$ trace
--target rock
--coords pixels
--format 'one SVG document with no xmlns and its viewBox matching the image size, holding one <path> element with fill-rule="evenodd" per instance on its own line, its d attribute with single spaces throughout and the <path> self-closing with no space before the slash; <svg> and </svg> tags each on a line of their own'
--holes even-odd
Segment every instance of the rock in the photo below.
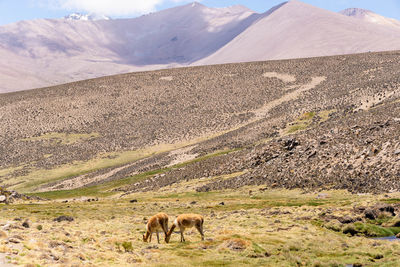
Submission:
<svg viewBox="0 0 400 267">
<path fill-rule="evenodd" d="M 197 203 L 196 201 L 193 201 L 189 204 L 193 205 Z"/>
<path fill-rule="evenodd" d="M 354 225 L 350 224 L 343 228 L 342 232 L 345 234 L 351 234 L 349 235 L 353 236 L 355 235 L 359 233 L 358 232 L 355 228 Z"/>
<path fill-rule="evenodd" d="M 6 196 L 2 195 L 0 195 L 0 203 L 6 202 L 7 198 Z"/>
<path fill-rule="evenodd" d="M 394 155 L 398 156 L 396 155 L 400 155 L 400 149 L 399 149 L 395 151 L 394 154 Z"/>
<path fill-rule="evenodd" d="M 394 207 L 388 204 L 377 204 L 376 206 L 365 209 L 364 214 L 365 218 L 372 220 L 374 220 L 378 218 L 381 214 L 388 214 L 391 216 L 396 216 Z"/>
<path fill-rule="evenodd" d="M 139 201 L 137 199 L 134 199 L 130 200 L 130 203 L 137 203 Z"/>
<path fill-rule="evenodd" d="M 49 246 L 49 248 L 55 248 L 62 245 L 63 243 L 58 241 L 52 240 L 54 241 L 50 241 Z"/>
<path fill-rule="evenodd" d="M 289 138 L 291 139 L 284 140 L 283 143 L 284 147 L 289 151 L 293 150 L 294 149 L 299 145 L 301 144 L 295 139 Z"/>
<path fill-rule="evenodd" d="M 74 218 L 70 216 L 60 216 L 56 218 L 55 217 L 54 221 L 59 222 L 66 221 L 70 222 L 74 221 Z"/>
<path fill-rule="evenodd" d="M 390 213 L 392 216 L 396 216 L 394 207 L 388 204 L 380 204 L 375 207 L 375 208 L 381 212 L 385 212 Z"/>
<path fill-rule="evenodd" d="M 226 241 L 221 245 L 223 246 L 230 249 L 234 251 L 241 251 L 246 249 L 249 244 L 247 243 L 249 242 L 242 239 L 237 238 L 235 239 L 231 239 Z"/>
<path fill-rule="evenodd" d="M 61 258 L 59 256 L 53 253 L 51 255 L 50 253 L 50 257 L 54 260 L 57 261 Z"/>
<path fill-rule="evenodd" d="M 365 218 L 372 220 L 375 220 L 377 218 L 377 214 L 375 210 L 369 208 L 364 211 Z"/>
<path fill-rule="evenodd" d="M 22 225 L 24 228 L 30 228 L 30 224 L 31 225 L 29 220 L 25 220 Z"/>
<path fill-rule="evenodd" d="M 396 238 L 400 238 L 400 233 L 396 235 Z"/>
<path fill-rule="evenodd" d="M 14 238 L 10 238 L 9 237 L 8 242 L 16 244 L 19 244 L 21 241 L 18 239 Z"/>
<path fill-rule="evenodd" d="M 343 216 L 345 217 L 338 218 L 338 221 L 343 224 L 348 224 L 353 223 L 357 220 L 353 218 L 352 218 L 349 216 Z"/>
</svg>

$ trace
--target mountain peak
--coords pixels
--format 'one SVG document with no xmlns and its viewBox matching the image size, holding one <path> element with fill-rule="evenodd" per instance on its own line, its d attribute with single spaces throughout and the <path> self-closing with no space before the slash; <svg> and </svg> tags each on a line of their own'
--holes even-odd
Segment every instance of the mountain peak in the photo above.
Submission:
<svg viewBox="0 0 400 267">
<path fill-rule="evenodd" d="M 347 16 L 354 17 L 362 17 L 366 15 L 367 14 L 375 14 L 375 13 L 369 10 L 358 8 L 348 8 L 346 9 L 339 12 L 339 13 Z"/>
<path fill-rule="evenodd" d="M 391 26 L 400 27 L 400 21 L 393 19 L 384 17 L 369 10 L 358 8 L 349 8 L 339 12 L 340 14 L 351 17 L 369 22 L 386 26 Z"/>
<path fill-rule="evenodd" d="M 202 8 L 206 7 L 206 6 L 196 1 L 193 2 L 188 4 L 187 3 L 186 7 L 198 8 Z"/>
<path fill-rule="evenodd" d="M 73 13 L 69 15 L 64 17 L 64 19 L 68 20 L 72 20 L 89 21 L 106 20 L 110 20 L 111 18 L 104 15 L 92 13 L 89 14 Z"/>
</svg>

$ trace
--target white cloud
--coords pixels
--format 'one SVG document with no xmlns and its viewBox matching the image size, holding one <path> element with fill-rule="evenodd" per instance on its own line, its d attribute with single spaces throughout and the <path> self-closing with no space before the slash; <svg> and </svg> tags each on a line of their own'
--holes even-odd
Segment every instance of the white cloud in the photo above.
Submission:
<svg viewBox="0 0 400 267">
<path fill-rule="evenodd" d="M 157 6 L 169 0 L 42 0 L 36 2 L 41 2 L 40 5 L 59 9 L 65 9 L 67 10 L 102 14 L 112 16 L 122 16 L 148 13 L 156 10 L 156 6 Z M 188 2 L 185 0 L 172 0 L 172 2 Z"/>
</svg>

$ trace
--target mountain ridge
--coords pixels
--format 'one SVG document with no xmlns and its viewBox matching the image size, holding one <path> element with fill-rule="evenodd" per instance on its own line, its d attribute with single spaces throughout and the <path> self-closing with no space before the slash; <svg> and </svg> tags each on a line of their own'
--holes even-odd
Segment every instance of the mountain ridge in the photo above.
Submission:
<svg viewBox="0 0 400 267">
<path fill-rule="evenodd" d="M 210 8 L 196 2 L 131 19 L 122 19 L 87 21 L 74 21 L 66 19 L 23 21 L 0 27 L 0 54 L 3 60 L 0 64 L 1 81 L 0 92 L 16 91 L 59 84 L 121 73 L 194 65 L 211 64 L 319 56 L 400 49 L 397 39 L 400 33 L 400 28 L 373 24 L 314 7 L 299 1 L 288 1 L 276 6 L 261 15 L 243 6 L 234 6 L 223 8 Z M 315 14 L 308 19 L 307 14 Z M 320 24 L 324 31 L 317 28 Z"/>
<path fill-rule="evenodd" d="M 372 11 L 364 9 L 358 8 L 349 8 L 339 12 L 340 14 L 358 19 L 368 22 L 369 22 L 381 25 L 389 26 L 400 27 L 400 21 L 392 18 L 388 18 L 380 15 Z"/>
<path fill-rule="evenodd" d="M 379 51 L 400 49 L 400 30 L 368 23 L 351 18 L 297 1 L 291 1 L 280 5 L 263 14 L 263 17 L 228 44 L 212 55 L 199 61 L 198 65 L 206 64 L 244 62 L 248 61 L 302 58 L 343 54 L 349 54 L 372 51 Z M 245 54 L 236 53 L 240 50 L 249 51 Z"/>
</svg>

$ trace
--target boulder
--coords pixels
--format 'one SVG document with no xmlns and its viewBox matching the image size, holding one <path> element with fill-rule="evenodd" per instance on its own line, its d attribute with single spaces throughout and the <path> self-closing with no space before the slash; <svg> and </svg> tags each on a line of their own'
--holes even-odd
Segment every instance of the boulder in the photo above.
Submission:
<svg viewBox="0 0 400 267">
<path fill-rule="evenodd" d="M 70 222 L 74 221 L 74 218 L 70 216 L 66 216 L 62 215 L 64 216 L 60 216 L 54 219 L 54 221 L 59 222 L 66 221 Z"/>
<path fill-rule="evenodd" d="M 345 216 L 343 217 L 338 218 L 338 221 L 343 224 L 348 224 L 353 223 L 357 221 L 358 220 L 349 216 Z"/>
<path fill-rule="evenodd" d="M 22 223 L 22 226 L 25 228 L 30 228 L 31 223 L 30 222 L 28 219 L 26 220 Z"/>
<path fill-rule="evenodd" d="M 300 142 L 293 138 L 291 138 L 283 141 L 283 145 L 286 150 L 290 151 L 294 149 L 301 144 L 300 143 Z"/>
<path fill-rule="evenodd" d="M 395 213 L 395 208 L 392 206 L 388 204 L 380 204 L 375 207 L 375 209 L 376 209 L 381 212 L 381 213 L 386 212 L 392 215 L 393 216 L 397 215 Z"/>
<path fill-rule="evenodd" d="M 2 203 L 6 202 L 7 198 L 5 195 L 0 195 L 0 203 Z"/>
<path fill-rule="evenodd" d="M 369 208 L 364 211 L 365 218 L 372 220 L 375 220 L 378 216 L 377 212 L 373 209 Z"/>
<path fill-rule="evenodd" d="M 379 205 L 365 209 L 364 214 L 365 218 L 372 220 L 373 220 L 377 219 L 380 215 L 385 213 L 390 215 L 392 216 L 396 216 L 395 209 L 394 207 L 388 204 L 377 204 Z"/>
</svg>

